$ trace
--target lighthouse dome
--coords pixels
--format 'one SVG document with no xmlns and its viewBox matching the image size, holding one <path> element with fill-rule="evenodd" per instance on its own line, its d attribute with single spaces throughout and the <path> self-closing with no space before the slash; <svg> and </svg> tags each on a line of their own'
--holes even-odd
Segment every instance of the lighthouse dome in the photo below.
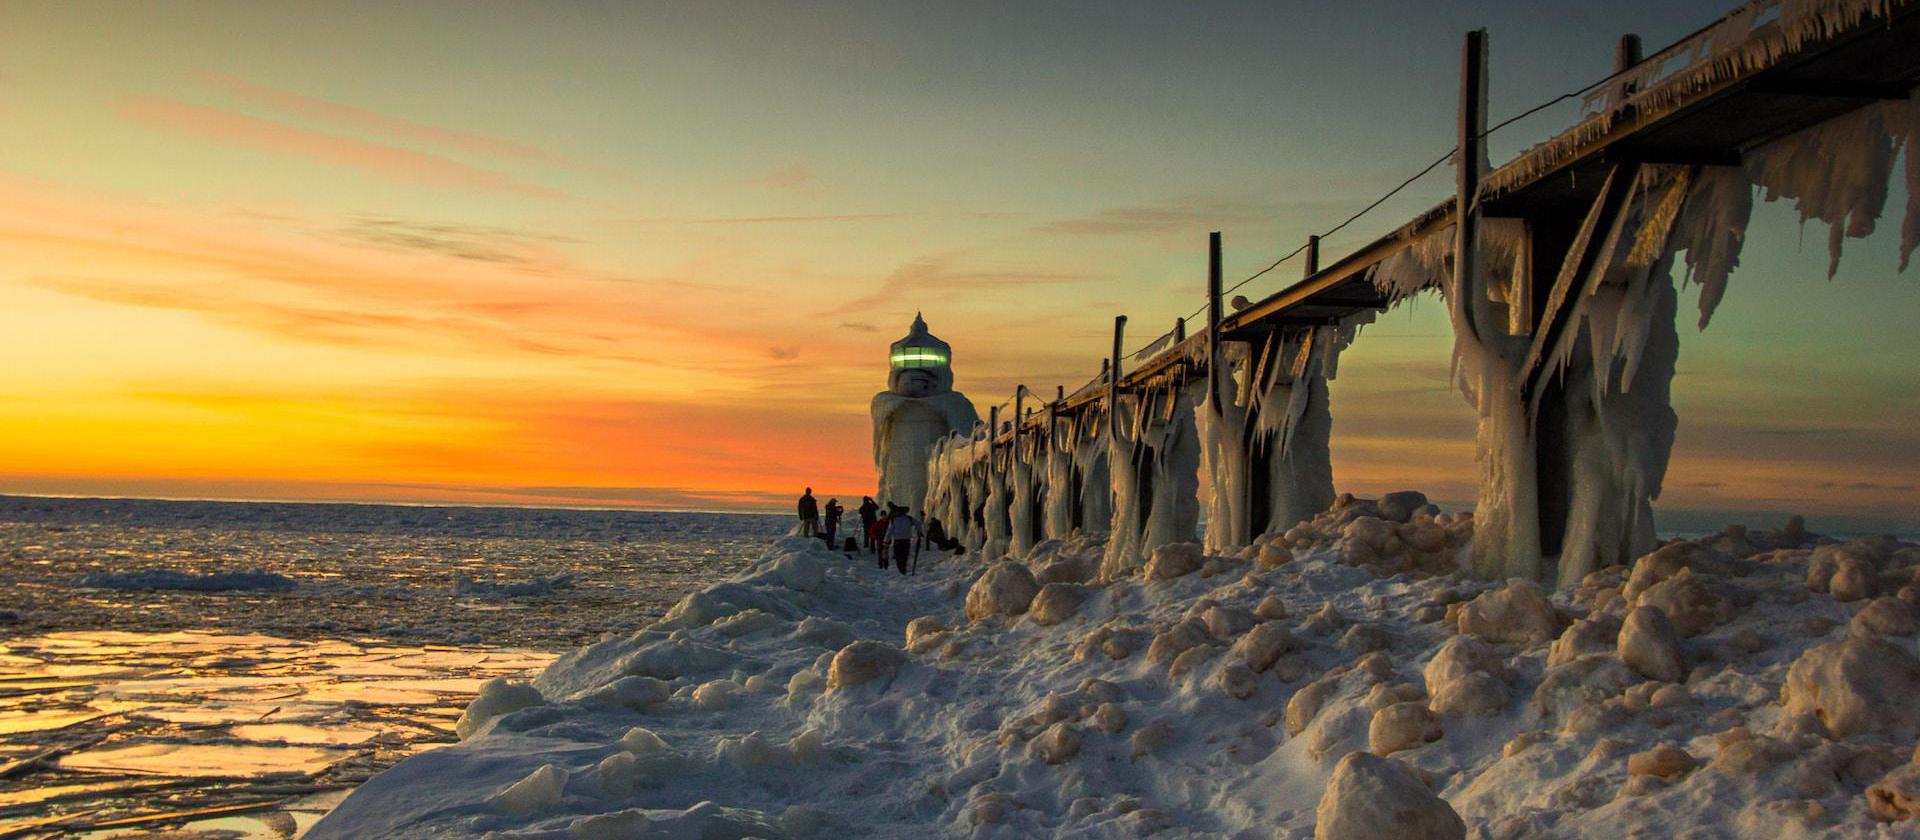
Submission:
<svg viewBox="0 0 1920 840">
<path fill-rule="evenodd" d="M 889 354 L 889 390 L 902 396 L 921 397 L 952 391 L 951 345 L 930 333 L 922 316 L 917 314 L 906 336 L 892 343 Z"/>
</svg>

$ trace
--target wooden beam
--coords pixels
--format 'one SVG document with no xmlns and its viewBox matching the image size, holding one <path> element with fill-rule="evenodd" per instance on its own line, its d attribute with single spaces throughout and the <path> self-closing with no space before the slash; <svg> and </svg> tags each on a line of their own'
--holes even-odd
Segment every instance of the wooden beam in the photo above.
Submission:
<svg viewBox="0 0 1920 840">
<path fill-rule="evenodd" d="M 1122 344 L 1127 315 L 1117 315 L 1115 319 L 1111 362 L 1108 373 L 1108 382 L 1107 401 L 1109 409 L 1109 441 L 1118 441 L 1118 409 L 1120 357 L 1123 351 Z"/>
<path fill-rule="evenodd" d="M 1208 398 L 1216 415 L 1221 412 L 1220 395 L 1222 364 L 1221 334 L 1223 282 L 1221 232 L 1215 231 L 1209 234 L 1208 279 L 1208 348 Z"/>
<path fill-rule="evenodd" d="M 1742 166 L 1744 159 L 1742 152 L 1733 149 L 1667 148 L 1655 146 L 1644 146 L 1621 144 L 1605 149 L 1600 159 L 1610 163 L 1618 163 L 1697 166 Z"/>
<path fill-rule="evenodd" d="M 1631 193 L 1639 171 L 1637 165 L 1623 164 L 1613 167 L 1568 251 L 1548 297 L 1539 323 L 1535 328 L 1528 354 L 1519 372 L 1523 396 L 1530 398 L 1549 350 L 1557 345 L 1560 335 L 1575 326 L 1571 323 L 1579 302 L 1591 293 L 1603 273 L 1598 265 L 1612 239 L 1611 234 Z"/>
<path fill-rule="evenodd" d="M 1481 179 L 1480 169 L 1486 124 L 1485 94 L 1486 90 L 1485 62 L 1487 50 L 1485 30 L 1472 30 L 1466 35 L 1462 56 L 1456 154 L 1455 239 L 1453 272 L 1455 277 L 1451 305 L 1471 334 L 1481 335 L 1489 326 L 1474 323 L 1473 314 L 1476 302 L 1471 299 L 1483 293 L 1475 288 L 1477 249 L 1477 220 L 1475 213 Z"/>
<path fill-rule="evenodd" d="M 1910 82 L 1883 83 L 1824 79 L 1763 78 L 1752 82 L 1747 89 L 1755 93 L 1869 101 L 1885 101 L 1906 100 L 1911 97 L 1912 86 Z"/>
</svg>

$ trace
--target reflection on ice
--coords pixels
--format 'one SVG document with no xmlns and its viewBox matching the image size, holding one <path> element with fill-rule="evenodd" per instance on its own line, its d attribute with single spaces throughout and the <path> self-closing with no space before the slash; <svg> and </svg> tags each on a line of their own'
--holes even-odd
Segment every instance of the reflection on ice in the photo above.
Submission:
<svg viewBox="0 0 1920 840">
<path fill-rule="evenodd" d="M 58 759 L 58 768 L 103 773 L 120 772 L 157 775 L 223 778 L 284 774 L 311 775 L 326 769 L 351 754 L 347 751 L 304 746 L 269 746 L 253 744 L 206 744 L 139 743 L 131 745 L 79 752 Z"/>
<path fill-rule="evenodd" d="M 89 835 L 94 829 L 181 825 L 222 837 L 283 837 L 314 822 L 333 801 L 314 794 L 343 790 L 408 755 L 454 740 L 450 724 L 484 680 L 543 666 L 551 655 L 495 648 L 417 647 L 336 641 L 306 642 L 261 635 L 182 632 L 148 634 L 109 632 L 48 634 L 0 642 L 0 766 L 21 761 L 12 773 L 0 773 L 0 837 L 29 833 Z"/>
</svg>

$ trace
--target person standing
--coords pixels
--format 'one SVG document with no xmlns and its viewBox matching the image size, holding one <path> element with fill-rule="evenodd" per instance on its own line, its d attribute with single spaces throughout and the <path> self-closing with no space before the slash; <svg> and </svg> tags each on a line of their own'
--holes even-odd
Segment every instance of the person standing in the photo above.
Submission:
<svg viewBox="0 0 1920 840">
<path fill-rule="evenodd" d="M 824 537 L 829 548 L 837 548 L 835 541 L 840 520 L 844 512 L 844 508 L 838 503 L 837 498 L 829 499 L 824 509 Z"/>
<path fill-rule="evenodd" d="M 892 510 L 887 530 L 887 540 L 893 560 L 900 574 L 904 575 L 908 574 L 908 565 L 916 540 L 923 536 L 919 523 L 905 508 L 896 507 Z"/>
<path fill-rule="evenodd" d="M 876 538 L 873 533 L 874 526 L 879 516 L 879 507 L 872 497 L 863 497 L 863 501 L 857 510 L 861 522 L 863 546 L 866 550 L 871 551 L 875 549 Z"/>
<path fill-rule="evenodd" d="M 889 561 L 885 548 L 891 514 L 890 510 L 879 515 L 869 530 L 870 542 L 880 569 L 886 569 Z"/>
<path fill-rule="evenodd" d="M 814 537 L 818 531 L 819 525 L 819 511 L 817 501 L 811 492 L 811 488 L 807 487 L 798 501 L 797 508 L 798 517 L 801 523 L 801 536 L 808 537 Z"/>
</svg>

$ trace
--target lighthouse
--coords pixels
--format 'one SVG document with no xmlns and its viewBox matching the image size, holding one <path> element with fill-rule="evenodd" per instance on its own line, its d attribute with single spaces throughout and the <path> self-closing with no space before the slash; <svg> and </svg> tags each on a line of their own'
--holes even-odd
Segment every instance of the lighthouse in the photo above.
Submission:
<svg viewBox="0 0 1920 840">
<path fill-rule="evenodd" d="M 908 334 L 890 346 L 887 389 L 875 395 L 871 403 L 874 460 L 880 476 L 876 499 L 881 503 L 903 505 L 920 515 L 927 491 L 927 460 L 935 443 L 953 432 L 970 432 L 979 418 L 973 404 L 961 393 L 953 389 L 951 346 L 930 333 L 924 320 L 917 312 Z"/>
</svg>

